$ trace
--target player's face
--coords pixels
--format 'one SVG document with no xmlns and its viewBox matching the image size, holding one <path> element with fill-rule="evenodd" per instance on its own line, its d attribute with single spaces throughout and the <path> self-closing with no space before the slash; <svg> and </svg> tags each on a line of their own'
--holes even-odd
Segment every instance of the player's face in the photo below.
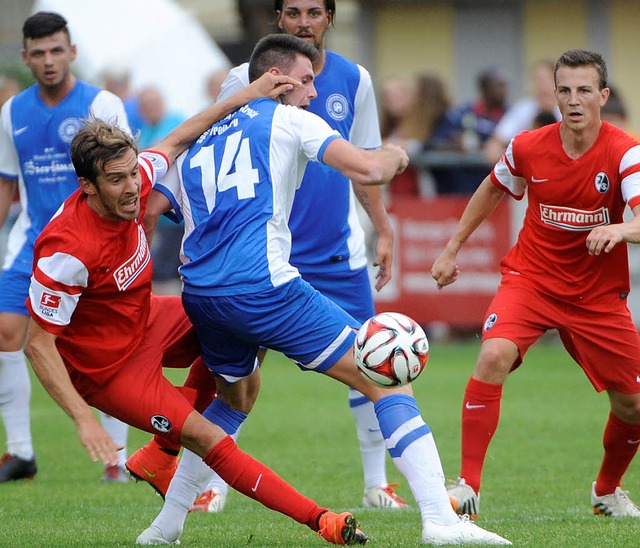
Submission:
<svg viewBox="0 0 640 548">
<path fill-rule="evenodd" d="M 565 126 L 574 131 L 580 131 L 592 127 L 599 127 L 600 119 L 600 109 L 605 103 L 609 93 L 609 88 L 599 89 L 599 76 L 596 68 L 591 66 L 583 67 L 572 67 L 560 66 L 556 73 L 556 97 Z"/>
<path fill-rule="evenodd" d="M 128 149 L 122 156 L 106 163 L 103 169 L 97 177 L 97 185 L 83 185 L 84 190 L 89 196 L 89 203 L 96 212 L 103 217 L 113 221 L 132 221 L 140 215 L 140 189 L 141 185 L 137 155 L 132 149 Z"/>
<path fill-rule="evenodd" d="M 298 54 L 294 63 L 287 75 L 301 82 L 303 86 L 298 86 L 289 92 L 280 96 L 282 103 L 305 109 L 310 105 L 310 101 L 318 96 L 314 86 L 314 72 L 310 59 L 304 55 Z"/>
<path fill-rule="evenodd" d="M 283 5 L 283 10 L 277 12 L 278 22 L 278 27 L 287 34 L 296 36 L 312 44 L 319 50 L 323 48 L 325 34 L 332 22 L 332 13 L 326 10 L 324 0 L 284 0 Z"/>
<path fill-rule="evenodd" d="M 24 63 L 31 71 L 34 77 L 43 88 L 57 88 L 64 84 L 70 76 L 70 66 L 76 57 L 76 46 L 70 44 L 66 33 L 61 31 L 52 35 L 40 38 L 26 40 L 25 48 L 22 53 Z"/>
</svg>

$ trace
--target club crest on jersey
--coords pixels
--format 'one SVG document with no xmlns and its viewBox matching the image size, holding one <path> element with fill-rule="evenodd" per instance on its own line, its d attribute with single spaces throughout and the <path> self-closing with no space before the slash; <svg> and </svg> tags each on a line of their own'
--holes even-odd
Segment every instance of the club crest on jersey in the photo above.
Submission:
<svg viewBox="0 0 640 548">
<path fill-rule="evenodd" d="M 151 257 L 149 252 L 147 240 L 142 225 L 138 224 L 138 244 L 134 253 L 129 259 L 115 270 L 113 277 L 120 291 L 126 290 L 144 270 L 149 263 Z"/>
<path fill-rule="evenodd" d="M 609 224 L 609 213 L 607 208 L 603 207 L 596 210 L 582 210 L 560 206 L 540 204 L 540 215 L 543 223 L 560 228 L 573 231 L 581 231 L 590 230 L 596 227 Z"/>
<path fill-rule="evenodd" d="M 77 118 L 67 118 L 59 126 L 58 131 L 59 137 L 65 142 L 70 144 L 81 126 L 81 121 Z"/>
<path fill-rule="evenodd" d="M 167 433 L 172 429 L 172 425 L 169 419 L 161 415 L 153 415 L 150 420 L 152 427 L 156 430 L 163 433 Z"/>
<path fill-rule="evenodd" d="M 493 313 L 487 317 L 483 327 L 483 331 L 487 331 L 493 327 L 497 321 L 498 317 L 497 314 Z"/>
<path fill-rule="evenodd" d="M 596 176 L 594 181 L 595 187 L 598 192 L 602 194 L 606 193 L 609 189 L 610 185 L 609 179 L 606 173 L 600 171 Z"/>
<path fill-rule="evenodd" d="M 349 112 L 349 106 L 347 100 L 343 95 L 336 93 L 330 95 L 327 99 L 326 104 L 326 108 L 329 115 L 334 119 L 338 121 L 344 120 L 347 116 Z"/>
</svg>

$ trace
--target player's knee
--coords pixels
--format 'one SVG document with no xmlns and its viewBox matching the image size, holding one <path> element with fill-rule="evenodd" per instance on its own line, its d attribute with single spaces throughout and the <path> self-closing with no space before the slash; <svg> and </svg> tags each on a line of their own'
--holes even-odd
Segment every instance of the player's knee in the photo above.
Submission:
<svg viewBox="0 0 640 548">
<path fill-rule="evenodd" d="M 28 317 L 23 318 L 18 315 L 12 314 L 0 314 L 0 352 L 15 352 L 22 349 L 26 336 L 26 330 L 28 322 Z"/>
<path fill-rule="evenodd" d="M 486 382 L 503 382 L 506 378 L 517 358 L 517 347 L 509 341 L 505 342 L 509 344 L 494 343 L 482 345 L 474 371 L 474 377 Z"/>
<path fill-rule="evenodd" d="M 613 414 L 621 420 L 621 421 L 632 424 L 640 424 L 640 394 L 627 394 L 613 393 L 611 396 L 611 406 Z"/>
</svg>

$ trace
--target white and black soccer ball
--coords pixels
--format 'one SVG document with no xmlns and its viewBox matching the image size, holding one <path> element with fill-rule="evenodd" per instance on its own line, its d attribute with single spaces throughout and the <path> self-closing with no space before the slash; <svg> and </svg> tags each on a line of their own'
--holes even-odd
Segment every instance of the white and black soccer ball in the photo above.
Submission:
<svg viewBox="0 0 640 548">
<path fill-rule="evenodd" d="M 355 362 L 359 371 L 367 380 L 376 385 L 384 387 L 391 387 L 404 385 L 416 379 L 426 366 L 429 356 L 429 344 L 425 333 L 415 320 L 403 314 L 392 312 L 386 312 L 375 315 L 364 323 L 358 332 L 354 345 Z"/>
</svg>

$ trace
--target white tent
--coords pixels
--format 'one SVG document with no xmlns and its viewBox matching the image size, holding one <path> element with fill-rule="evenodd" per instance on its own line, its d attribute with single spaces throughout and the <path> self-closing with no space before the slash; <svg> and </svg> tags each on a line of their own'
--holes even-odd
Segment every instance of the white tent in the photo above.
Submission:
<svg viewBox="0 0 640 548">
<path fill-rule="evenodd" d="M 191 116 L 206 104 L 205 82 L 210 73 L 229 67 L 229 60 L 191 14 L 171 0 L 35 0 L 32 12 L 43 10 L 58 12 L 68 20 L 73 43 L 78 46 L 78 55 L 73 67 L 74 72 L 84 79 L 99 84 L 101 73 L 109 69 L 124 69 L 130 72 L 134 90 L 149 84 L 157 85 L 162 91 L 170 108 Z"/>
</svg>

